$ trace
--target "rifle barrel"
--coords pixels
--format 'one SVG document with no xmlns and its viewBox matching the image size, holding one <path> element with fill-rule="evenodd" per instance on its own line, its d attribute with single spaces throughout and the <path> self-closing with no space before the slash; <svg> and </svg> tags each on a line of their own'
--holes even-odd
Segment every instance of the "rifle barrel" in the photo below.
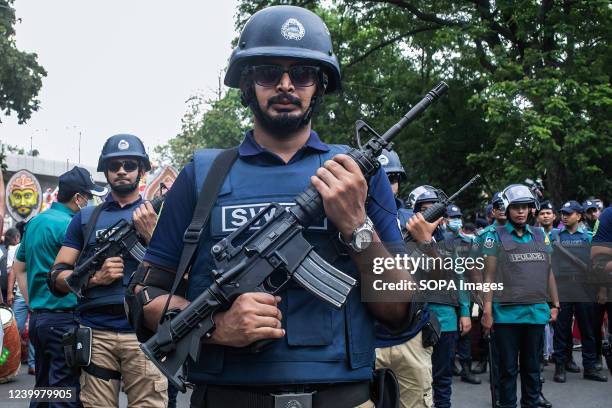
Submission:
<svg viewBox="0 0 612 408">
<path fill-rule="evenodd" d="M 385 141 L 389 142 L 407 125 L 422 113 L 425 109 L 448 91 L 448 86 L 443 80 L 434 88 L 428 92 L 424 98 L 413 107 L 394 125 L 385 132 L 381 137 Z"/>
</svg>

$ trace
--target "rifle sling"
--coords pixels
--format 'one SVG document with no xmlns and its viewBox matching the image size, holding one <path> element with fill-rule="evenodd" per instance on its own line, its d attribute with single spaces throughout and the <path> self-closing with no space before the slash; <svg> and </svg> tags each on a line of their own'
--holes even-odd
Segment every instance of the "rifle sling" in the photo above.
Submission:
<svg viewBox="0 0 612 408">
<path fill-rule="evenodd" d="M 85 252 L 85 249 L 91 237 L 100 214 L 102 211 L 105 203 L 102 203 L 95 208 L 92 214 L 90 219 L 85 227 L 83 235 L 84 240 L 83 241 L 83 247 L 80 252 L 74 267 L 80 263 Z"/>
<path fill-rule="evenodd" d="M 211 166 L 203 183 L 194 211 L 191 223 L 185 231 L 183 239 L 184 245 L 172 287 L 161 316 L 160 325 L 164 321 L 169 305 L 171 297 L 175 294 L 178 287 L 181 281 L 191 266 L 199 243 L 200 237 L 209 218 L 210 214 L 224 181 L 232 166 L 238 157 L 238 148 L 234 147 L 223 151 L 216 157 Z"/>
</svg>

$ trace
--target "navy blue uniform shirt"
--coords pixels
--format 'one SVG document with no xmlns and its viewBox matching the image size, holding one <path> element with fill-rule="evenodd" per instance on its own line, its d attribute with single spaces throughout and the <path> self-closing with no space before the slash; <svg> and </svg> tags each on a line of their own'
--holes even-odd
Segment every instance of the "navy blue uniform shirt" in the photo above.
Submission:
<svg viewBox="0 0 612 408">
<path fill-rule="evenodd" d="M 133 332 L 133 328 L 129 324 L 125 315 L 110 315 L 95 313 L 87 313 L 83 315 L 76 313 L 78 322 L 85 326 L 95 329 L 108 330 L 111 326 L 115 332 Z M 81 212 L 77 212 L 68 227 L 63 245 L 81 251 L 83 250 L 84 242 L 83 232 L 81 218 Z M 117 211 L 122 209 L 118 203 L 114 199 L 110 193 L 103 204 L 105 207 L 104 211 Z M 123 208 L 135 208 L 141 204 L 143 200 L 140 196 L 137 200 Z"/>
</svg>

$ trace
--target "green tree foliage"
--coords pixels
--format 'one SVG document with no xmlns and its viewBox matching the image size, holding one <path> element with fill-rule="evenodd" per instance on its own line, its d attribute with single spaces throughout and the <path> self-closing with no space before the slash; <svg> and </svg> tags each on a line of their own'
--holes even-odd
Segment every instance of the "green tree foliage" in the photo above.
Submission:
<svg viewBox="0 0 612 408">
<path fill-rule="evenodd" d="M 409 176 L 409 182 L 402 189 L 403 195 L 419 184 L 433 184 L 450 193 L 479 171 L 485 178 L 482 190 L 471 189 L 457 202 L 460 206 L 475 208 L 507 184 L 521 182 L 526 178 L 543 177 L 547 193 L 555 202 L 592 195 L 609 198 L 612 187 L 610 161 L 612 146 L 609 111 L 611 106 L 610 72 L 612 53 L 610 47 L 612 8 L 603 0 L 584 1 L 480 0 L 467 1 L 439 0 L 318 1 L 312 0 L 242 0 L 236 18 L 236 26 L 240 30 L 251 14 L 269 5 L 292 4 L 309 8 L 321 16 L 328 25 L 343 72 L 343 93 L 327 96 L 313 126 L 326 142 L 347 143 L 352 141 L 354 121 L 361 118 L 381 132 L 397 121 L 404 112 L 440 79 L 450 84 L 450 94 L 400 135 L 395 144 Z"/>
<path fill-rule="evenodd" d="M 456 1 L 452 0 L 302 1 L 259 1 L 241 2 L 237 23 L 242 24 L 251 13 L 271 4 L 293 4 L 308 7 L 319 13 L 329 25 L 337 52 L 342 62 L 347 90 L 338 103 L 351 104 L 363 115 L 385 125 L 405 108 L 406 104 L 439 79 L 446 79 L 451 86 L 450 98 L 442 107 L 438 107 L 396 144 L 406 165 L 412 172 L 410 179 L 417 184 L 422 180 L 446 187 L 456 185 L 476 169 L 485 176 L 489 194 L 505 185 L 543 174 L 547 191 L 557 203 L 568 198 L 582 198 L 591 194 L 609 197 L 612 187 L 610 160 L 612 149 L 610 126 L 611 89 L 610 84 L 612 12 L 608 1 L 496 0 Z M 358 117 L 354 109 L 347 117 Z"/>
<path fill-rule="evenodd" d="M 46 76 L 46 72 L 43 67 L 38 64 L 36 54 L 18 50 L 16 46 L 14 26 L 16 22 L 15 11 L 12 7 L 14 0 L 0 0 L 0 112 L 6 115 L 16 112 L 19 123 L 25 123 L 39 107 L 38 93 L 42 85 L 42 77 Z"/>
<path fill-rule="evenodd" d="M 180 168 L 190 161 L 195 150 L 203 148 L 226 148 L 238 145 L 249 126 L 249 120 L 246 109 L 241 106 L 238 91 L 230 90 L 217 100 L 207 100 L 199 96 L 192 97 L 188 102 L 188 110 L 182 120 L 182 129 L 180 133 L 166 144 L 155 148 L 155 152 L 160 156 L 163 161 L 167 161 Z"/>
</svg>

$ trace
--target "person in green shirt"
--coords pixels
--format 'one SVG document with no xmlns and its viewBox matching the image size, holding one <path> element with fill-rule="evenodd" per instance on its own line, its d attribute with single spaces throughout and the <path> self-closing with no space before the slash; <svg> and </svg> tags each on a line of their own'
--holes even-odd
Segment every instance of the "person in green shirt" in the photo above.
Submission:
<svg viewBox="0 0 612 408">
<path fill-rule="evenodd" d="M 52 294 L 47 285 L 48 272 L 52 267 L 56 256 L 63 242 L 66 230 L 73 216 L 80 208 L 85 207 L 94 195 L 106 195 L 106 189 L 95 185 L 89 172 L 83 168 L 75 167 L 59 177 L 58 202 L 54 202 L 51 208 L 36 216 L 27 224 L 24 236 L 13 264 L 13 269 L 22 293 L 32 312 L 29 324 L 30 339 L 35 349 L 35 387 L 74 387 L 77 391 L 79 387 L 79 377 L 74 370 L 67 366 L 64 356 L 62 341 L 62 335 L 77 326 L 72 312 L 77 302 L 75 295 L 59 298 Z M 65 407 L 78 407 L 80 403 L 76 401 L 72 403 L 61 403 Z"/>
<path fill-rule="evenodd" d="M 528 187 L 518 184 L 512 184 L 504 189 L 501 194 L 507 218 L 506 224 L 486 233 L 483 241 L 482 252 L 485 257 L 485 284 L 492 285 L 496 282 L 497 288 L 485 294 L 482 322 L 483 329 L 487 332 L 492 332 L 493 342 L 499 361 L 498 395 L 500 408 L 513 408 L 517 405 L 516 383 L 520 360 L 521 390 L 521 406 L 530 407 L 538 406 L 540 383 L 540 361 L 545 325 L 548 321 L 555 321 L 559 310 L 559 303 L 555 279 L 551 269 L 550 259 L 551 247 L 548 237 L 541 228 L 528 226 L 528 222 L 533 208 L 539 209 L 539 204 Z M 552 310 L 547 303 L 549 297 L 552 301 Z"/>
</svg>

